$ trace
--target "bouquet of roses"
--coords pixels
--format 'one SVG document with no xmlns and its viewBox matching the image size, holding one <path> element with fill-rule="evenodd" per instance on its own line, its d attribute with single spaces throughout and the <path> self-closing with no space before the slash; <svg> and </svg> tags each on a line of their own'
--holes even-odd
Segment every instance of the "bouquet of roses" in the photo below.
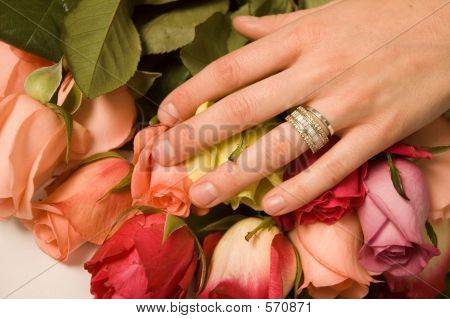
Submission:
<svg viewBox="0 0 450 319">
<path fill-rule="evenodd" d="M 99 245 L 97 252 L 83 267 L 92 275 L 91 292 L 96 298 L 292 298 L 298 297 L 333 298 L 392 297 L 433 298 L 448 288 L 450 261 L 450 203 L 447 186 L 450 175 L 450 121 L 444 117 L 371 159 L 317 199 L 286 215 L 271 218 L 262 211 L 261 200 L 269 190 L 309 167 L 338 139 L 333 140 L 318 153 L 307 152 L 279 171 L 248 187 L 220 205 L 209 210 L 192 204 L 189 198 L 190 185 L 208 172 L 229 161 L 234 161 L 243 150 L 269 131 L 277 119 L 246 130 L 176 166 L 164 167 L 152 159 L 153 142 L 169 128 L 157 123 L 157 106 L 166 94 L 215 59 L 246 44 L 247 40 L 231 29 L 230 19 L 239 15 L 262 15 L 291 12 L 301 6 L 310 6 L 326 1 L 214 0 L 207 1 L 183 0 L 71 0 L 19 1 L 5 0 L 0 3 L 0 137 L 0 219 L 17 218 L 33 233 L 39 247 L 48 255 L 62 262 L 87 241 Z M 211 101 L 198 106 L 198 113 L 210 107 Z"/>
</svg>

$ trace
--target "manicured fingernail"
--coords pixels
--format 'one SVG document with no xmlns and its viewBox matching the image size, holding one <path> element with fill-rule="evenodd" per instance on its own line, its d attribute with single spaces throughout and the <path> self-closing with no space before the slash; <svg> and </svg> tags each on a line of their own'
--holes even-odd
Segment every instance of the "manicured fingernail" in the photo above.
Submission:
<svg viewBox="0 0 450 319">
<path fill-rule="evenodd" d="M 244 23 L 249 23 L 256 22 L 260 19 L 258 17 L 252 16 L 238 16 L 240 17 L 236 17 L 236 21 L 237 20 Z"/>
<path fill-rule="evenodd" d="M 208 182 L 204 182 L 199 184 L 192 187 L 190 191 L 190 195 L 191 199 L 194 203 L 195 204 L 200 207 L 206 207 L 214 201 L 216 200 L 219 194 L 217 189 L 212 183 Z"/>
<path fill-rule="evenodd" d="M 157 142 L 153 149 L 152 154 L 153 157 L 158 163 L 163 164 L 170 164 L 175 157 L 175 153 L 173 148 L 170 143 L 167 139 L 162 139 Z"/>
<path fill-rule="evenodd" d="M 161 123 L 167 125 L 171 126 L 176 124 L 179 120 L 179 114 L 174 104 L 170 103 L 160 107 L 160 109 L 158 112 L 158 117 Z"/>
<path fill-rule="evenodd" d="M 276 215 L 279 213 L 286 207 L 286 203 L 283 197 L 279 195 L 275 195 L 271 197 L 264 201 L 264 206 L 266 213 L 267 213 L 271 215 Z"/>
</svg>

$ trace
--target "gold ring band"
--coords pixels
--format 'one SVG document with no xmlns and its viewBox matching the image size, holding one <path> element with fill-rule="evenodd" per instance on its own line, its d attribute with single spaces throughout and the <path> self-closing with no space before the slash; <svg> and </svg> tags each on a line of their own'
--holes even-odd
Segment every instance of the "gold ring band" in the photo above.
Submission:
<svg viewBox="0 0 450 319">
<path fill-rule="evenodd" d="M 316 152 L 329 142 L 329 137 L 334 131 L 329 122 L 316 110 L 306 106 L 300 106 L 285 117 L 286 121 L 292 125 L 299 133 L 310 149 L 314 154 Z M 325 119 L 325 122 L 321 119 Z"/>
<path fill-rule="evenodd" d="M 309 106 L 305 106 L 306 110 L 310 112 L 320 120 L 328 130 L 330 136 L 333 136 L 334 134 L 334 130 L 332 126 L 325 116 L 323 116 L 320 112 L 313 108 Z"/>
</svg>

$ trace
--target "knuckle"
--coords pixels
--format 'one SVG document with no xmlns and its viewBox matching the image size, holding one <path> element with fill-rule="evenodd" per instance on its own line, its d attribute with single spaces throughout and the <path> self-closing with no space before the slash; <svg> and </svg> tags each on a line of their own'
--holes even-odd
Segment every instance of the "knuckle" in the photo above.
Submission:
<svg viewBox="0 0 450 319">
<path fill-rule="evenodd" d="M 347 167 L 341 159 L 336 159 L 332 162 L 330 162 L 324 165 L 324 169 L 322 170 L 321 170 L 328 180 L 331 185 L 333 186 L 339 183 L 347 174 Z"/>
<path fill-rule="evenodd" d="M 264 152 L 265 156 L 267 157 L 267 161 L 270 165 L 269 170 L 273 171 L 274 170 L 288 163 L 291 158 L 291 145 L 289 141 L 285 138 L 278 136 L 268 141 L 270 149 L 270 152 Z"/>
<path fill-rule="evenodd" d="M 253 115 L 255 112 L 255 104 L 254 99 L 246 94 L 239 94 L 230 99 L 226 106 L 224 108 L 227 118 L 234 122 L 241 123 L 253 123 L 254 116 Z"/>
<path fill-rule="evenodd" d="M 238 62 L 236 58 L 232 56 L 227 56 L 216 61 L 213 65 L 212 73 L 216 81 L 220 84 L 235 87 L 239 87 L 240 83 L 239 76 L 241 67 L 240 67 Z"/>
</svg>

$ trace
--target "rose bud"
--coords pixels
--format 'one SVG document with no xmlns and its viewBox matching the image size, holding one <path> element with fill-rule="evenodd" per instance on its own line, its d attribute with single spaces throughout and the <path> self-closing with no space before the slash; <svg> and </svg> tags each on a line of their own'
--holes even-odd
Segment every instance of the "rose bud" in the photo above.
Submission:
<svg viewBox="0 0 450 319">
<path fill-rule="evenodd" d="M 77 170 L 63 183 L 46 198 L 33 204 L 36 216 L 33 225 L 33 232 L 36 242 L 43 251 L 55 259 L 63 261 L 82 244 L 87 241 L 97 244 L 101 244 L 122 213 L 131 205 L 131 196 L 129 191 L 109 192 L 130 173 L 130 165 L 127 160 L 116 158 L 106 158 L 81 167 Z"/>
<path fill-rule="evenodd" d="M 366 192 L 362 181 L 367 171 L 367 163 L 354 171 L 339 183 L 331 189 L 327 191 L 314 200 L 293 212 L 294 216 L 289 214 L 278 218 L 278 220 L 285 230 L 291 230 L 294 225 L 293 221 L 302 224 L 318 221 L 330 224 L 335 222 L 361 205 L 365 198 Z M 310 151 L 308 151 L 286 166 L 285 171 L 284 180 L 288 179 L 302 172 L 319 159 L 321 155 L 325 153 L 337 142 L 337 138 L 333 138 L 325 147 L 318 152 L 314 154 Z"/>
<path fill-rule="evenodd" d="M 430 195 L 430 206 L 429 219 L 436 220 L 444 218 L 449 220 L 450 216 L 450 197 L 448 193 L 448 185 L 450 178 L 450 151 L 434 154 L 431 160 L 422 160 L 417 163 L 422 170 L 425 176 Z M 441 117 L 436 120 L 427 126 L 406 139 L 407 142 L 415 145 L 432 147 L 439 146 L 450 145 L 450 121 Z"/>
<path fill-rule="evenodd" d="M 65 125 L 63 120 L 52 110 L 39 102 L 26 95 L 10 95 L 0 100 L 0 143 L 2 147 L 0 154 L 0 169 L 1 173 L 0 180 L 0 219 L 13 215 L 22 219 L 32 219 L 31 200 L 36 191 L 40 189 L 52 176 L 56 168 L 64 164 L 64 154 L 67 146 Z M 70 159 L 75 154 L 84 154 L 88 148 L 90 143 L 89 132 L 80 125 L 74 121 L 73 126 L 71 152 Z"/>
<path fill-rule="evenodd" d="M 377 161 L 370 164 L 368 174 L 364 182 L 368 192 L 365 202 L 358 210 L 359 217 L 364 235 L 364 245 L 359 254 L 359 261 L 370 271 L 376 273 L 386 272 L 394 276 L 404 276 L 417 274 L 423 270 L 431 257 L 440 253 L 433 245 L 425 243 L 422 234 L 429 213 L 429 200 L 428 191 L 424 175 L 416 165 L 406 159 L 395 159 L 394 163 L 399 172 L 404 191 L 409 200 L 402 197 L 397 191 L 391 179 L 389 166 L 387 161 Z"/>
<path fill-rule="evenodd" d="M 246 236 L 260 226 L 263 220 L 259 218 L 246 218 L 233 225 L 218 242 L 214 250 L 208 270 L 207 281 L 204 290 L 200 293 L 199 298 L 242 298 L 247 299 L 284 298 L 293 287 L 297 268 L 294 249 L 289 241 L 276 226 L 261 229 L 247 241 Z M 206 252 L 212 250 L 208 248 Z"/>
<path fill-rule="evenodd" d="M 45 66 L 49 66 L 53 63 L 15 48 L 5 43 L 0 41 L 0 57 L 1 55 L 0 64 L 0 99 L 11 94 L 20 94 L 25 93 L 24 84 L 26 77 L 35 70 Z"/>
<path fill-rule="evenodd" d="M 450 267 L 450 220 L 446 219 L 431 223 L 437 236 L 438 248 L 441 253 L 439 256 L 433 257 L 422 272 L 414 276 L 403 276 L 401 277 L 393 276 L 388 273 L 385 274 L 385 278 L 390 289 L 393 293 L 403 293 L 406 297 L 415 299 L 420 298 L 430 299 L 440 295 L 444 297 L 448 297 L 444 294 L 440 293 L 446 290 L 446 277 Z"/>
<path fill-rule="evenodd" d="M 315 298 L 333 298 L 339 296 L 346 298 L 363 298 L 368 292 L 368 285 L 374 281 L 369 274 L 359 263 L 357 259 L 358 252 L 362 244 L 362 235 L 357 216 L 353 213 L 346 215 L 334 224 L 330 225 L 322 223 L 310 223 L 297 225 L 295 229 L 290 232 L 290 237 L 299 252 L 304 275 L 304 280 L 300 290 L 307 288 L 310 295 Z"/>
<path fill-rule="evenodd" d="M 156 137 L 168 128 L 161 125 L 154 125 L 144 129 L 137 134 L 134 141 L 134 159 L 135 167 L 132 178 L 132 183 L 131 187 L 133 199 L 133 205 L 144 205 L 162 209 L 171 214 L 186 218 L 189 214 L 191 204 L 188 193 L 191 181 L 188 177 L 186 169 L 184 164 L 168 167 L 162 166 L 152 160 L 152 147 Z"/>
<path fill-rule="evenodd" d="M 91 260 L 85 264 L 85 268 L 92 275 L 91 284 L 91 293 L 97 298 L 117 298 L 138 299 L 149 298 L 153 299 L 178 298 L 185 298 L 196 268 L 198 256 L 195 249 L 195 240 L 190 230 L 185 225 L 173 231 L 163 243 L 163 237 L 166 218 L 166 214 L 154 214 L 144 215 L 140 214 L 124 223 L 118 231 L 101 246 Z"/>
</svg>

